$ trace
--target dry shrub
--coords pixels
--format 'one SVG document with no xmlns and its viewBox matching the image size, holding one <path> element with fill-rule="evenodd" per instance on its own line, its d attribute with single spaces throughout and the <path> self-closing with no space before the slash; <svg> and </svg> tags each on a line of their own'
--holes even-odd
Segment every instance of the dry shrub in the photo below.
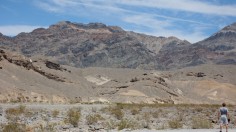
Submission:
<svg viewBox="0 0 236 132">
<path fill-rule="evenodd" d="M 132 115 L 136 115 L 140 113 L 138 112 L 140 112 L 138 108 L 134 108 L 130 110 L 130 111 Z"/>
<path fill-rule="evenodd" d="M 193 117 L 192 120 L 192 128 L 195 129 L 207 129 L 212 128 L 212 125 L 210 121 L 209 120 L 197 117 Z"/>
<path fill-rule="evenodd" d="M 197 107 L 194 109 L 198 112 L 202 112 L 203 110 L 203 108 L 201 107 Z"/>
<path fill-rule="evenodd" d="M 149 122 L 151 118 L 150 114 L 151 115 L 149 112 L 145 112 L 143 115 L 143 119 L 147 122 Z"/>
<path fill-rule="evenodd" d="M 124 114 L 122 110 L 117 107 L 112 108 L 110 109 L 110 113 L 115 116 L 118 120 L 121 120 L 123 118 Z"/>
<path fill-rule="evenodd" d="M 67 113 L 67 118 L 69 119 L 67 119 L 69 123 L 73 125 L 74 127 L 78 127 L 78 123 L 81 116 L 81 114 L 80 109 L 73 108 L 69 109 L 69 111 Z"/>
<path fill-rule="evenodd" d="M 43 124 L 39 124 L 39 126 L 35 127 L 34 126 L 34 131 L 39 132 L 56 132 L 55 127 L 57 124 L 58 123 L 53 122 L 55 123 L 48 123 L 44 126 Z M 26 132 L 31 132 L 32 130 L 31 131 L 29 130 Z"/>
<path fill-rule="evenodd" d="M 6 114 L 8 115 L 12 115 L 17 116 L 21 114 L 24 114 L 26 111 L 26 106 L 20 105 L 16 108 L 10 108 L 6 110 Z"/>
<path fill-rule="evenodd" d="M 54 117 L 54 118 L 58 116 L 59 115 L 59 111 L 57 110 L 53 110 L 52 113 L 52 117 Z"/>
<path fill-rule="evenodd" d="M 118 126 L 118 130 L 122 130 L 126 128 L 129 129 L 135 129 L 135 126 L 137 126 L 137 123 L 133 121 L 125 119 L 123 119 L 116 125 Z"/>
<path fill-rule="evenodd" d="M 176 119 L 168 121 L 168 124 L 170 128 L 175 129 L 182 128 L 183 126 L 183 125 L 180 120 Z"/>
<path fill-rule="evenodd" d="M 26 125 L 25 124 L 21 124 L 13 122 L 10 123 L 4 126 L 3 131 L 4 132 L 25 132 L 26 130 Z"/>
<path fill-rule="evenodd" d="M 158 118 L 160 113 L 159 111 L 156 111 L 152 113 L 152 117 L 154 118 Z"/>
<path fill-rule="evenodd" d="M 104 127 L 108 129 L 109 130 L 115 129 L 117 127 L 117 123 L 113 120 L 108 120 L 110 121 L 106 121 L 104 124 Z"/>
<path fill-rule="evenodd" d="M 93 114 L 95 115 L 90 115 L 86 116 L 86 120 L 88 125 L 91 125 L 96 123 L 100 120 L 104 120 L 104 118 L 99 114 Z"/>
</svg>

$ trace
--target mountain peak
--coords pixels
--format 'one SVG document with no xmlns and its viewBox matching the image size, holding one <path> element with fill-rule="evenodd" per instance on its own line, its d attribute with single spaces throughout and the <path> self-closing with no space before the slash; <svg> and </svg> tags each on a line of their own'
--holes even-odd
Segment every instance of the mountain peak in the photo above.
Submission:
<svg viewBox="0 0 236 132">
<path fill-rule="evenodd" d="M 222 32 L 227 31 L 236 32 L 236 22 L 232 24 L 225 27 L 221 30 L 221 32 L 224 31 Z"/>
<path fill-rule="evenodd" d="M 60 21 L 54 25 L 67 25 L 72 23 L 69 21 Z"/>
<path fill-rule="evenodd" d="M 232 24 L 224 27 L 224 28 L 214 34 L 208 38 L 207 38 L 204 40 L 203 41 L 215 40 L 222 39 L 221 41 L 225 40 L 226 41 L 232 41 L 233 38 L 234 40 L 236 33 L 236 22 Z M 214 42 L 210 43 L 214 45 L 215 44 Z M 199 42 L 197 43 L 199 43 L 203 42 L 201 41 Z"/>
<path fill-rule="evenodd" d="M 86 24 L 80 23 L 73 23 L 69 21 L 61 21 L 49 27 L 56 27 L 54 26 L 64 28 L 74 27 L 75 29 L 75 27 L 78 28 L 82 28 L 86 29 L 91 28 L 96 29 L 100 28 L 104 28 L 108 27 L 104 24 L 102 23 L 90 23 Z"/>
<path fill-rule="evenodd" d="M 87 24 L 88 27 L 93 28 L 106 28 L 107 26 L 105 24 L 101 23 L 91 23 Z"/>
<path fill-rule="evenodd" d="M 77 23 L 75 21 L 75 23 L 68 21 L 61 21 L 55 24 L 50 26 L 49 29 L 57 30 L 57 29 L 61 30 L 68 29 L 78 29 L 87 30 L 94 29 L 99 31 L 100 29 L 104 30 L 104 29 L 110 32 L 121 32 L 125 31 L 120 27 L 116 26 L 108 26 L 102 23 L 97 22 L 95 23 L 87 23 L 89 24 Z"/>
</svg>

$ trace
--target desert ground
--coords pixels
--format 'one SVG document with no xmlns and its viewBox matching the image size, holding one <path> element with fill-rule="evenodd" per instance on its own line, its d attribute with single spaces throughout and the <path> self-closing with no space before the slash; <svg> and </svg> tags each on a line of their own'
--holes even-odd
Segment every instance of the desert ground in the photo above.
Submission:
<svg viewBox="0 0 236 132">
<path fill-rule="evenodd" d="M 82 132 L 86 132 L 99 131 L 103 132 L 110 131 L 125 131 L 144 132 L 148 131 L 152 132 L 156 131 L 161 132 L 215 132 L 219 131 L 219 127 L 217 117 L 217 111 L 220 106 L 218 105 L 205 105 L 183 104 L 179 105 L 167 104 L 120 104 L 122 103 L 114 104 L 57 104 L 28 103 L 24 104 L 0 104 L 0 123 L 1 125 L 0 130 L 6 132 L 8 130 L 13 130 L 33 132 L 51 131 Z M 235 124 L 235 106 L 229 106 L 230 115 L 231 121 L 229 125 L 230 131 L 234 131 L 236 127 Z"/>
</svg>

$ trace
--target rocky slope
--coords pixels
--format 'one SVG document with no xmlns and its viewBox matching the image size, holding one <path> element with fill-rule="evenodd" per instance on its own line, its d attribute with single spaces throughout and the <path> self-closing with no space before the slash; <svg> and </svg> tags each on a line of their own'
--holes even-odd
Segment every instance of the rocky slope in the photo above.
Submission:
<svg viewBox="0 0 236 132">
<path fill-rule="evenodd" d="M 54 102 L 58 103 L 79 102 L 92 102 L 96 101 L 107 102 L 145 102 L 150 103 L 154 101 L 161 102 L 173 102 L 169 95 L 177 96 L 173 90 L 169 89 L 163 78 L 158 76 L 142 77 L 143 72 L 138 70 L 106 69 L 93 68 L 83 69 L 79 69 L 60 65 L 47 60 L 32 60 L 29 58 L 1 49 L 0 52 L 0 92 L 0 102 Z M 144 85 L 147 85 L 152 92 L 145 91 Z"/>
<path fill-rule="evenodd" d="M 211 51 L 216 54 L 210 54 L 207 56 L 206 57 L 214 62 L 214 63 L 219 64 L 236 64 L 236 23 L 233 24 L 228 26 L 227 26 L 221 30 L 210 37 L 200 42 L 198 42 L 199 45 L 203 45 L 205 46 Z"/>
<path fill-rule="evenodd" d="M 64 64 L 77 67 L 104 67 L 127 68 L 158 69 L 158 64 L 156 56 L 160 49 L 165 45 L 165 47 L 169 47 L 172 45 L 186 45 L 190 42 L 180 40 L 174 37 L 167 38 L 150 36 L 131 32 L 127 32 L 118 27 L 111 26 L 107 26 L 103 24 L 99 23 L 82 24 L 76 23 L 66 22 L 60 22 L 56 24 L 51 26 L 47 29 L 39 28 L 30 33 L 21 33 L 15 37 L 11 38 L 1 35 L 0 38 L 0 45 L 11 50 L 20 52 L 29 57 L 47 57 L 53 59 L 60 64 Z"/>
<path fill-rule="evenodd" d="M 177 46 L 173 45 L 168 49 L 169 48 L 162 48 L 157 56 L 158 58 L 159 65 L 159 69 L 184 68 L 182 67 L 194 66 L 202 64 L 218 64 L 225 65 L 230 64 L 235 65 L 236 63 L 236 23 L 233 24 L 228 26 L 206 39 L 197 43 L 190 45 L 186 45 L 175 47 Z"/>
<path fill-rule="evenodd" d="M 58 64 L 48 60 L 36 59 L 31 59 L 6 50 L 0 50 L 0 102 L 51 102 L 58 103 L 81 102 L 108 102 L 143 103 L 221 103 L 223 100 L 233 104 L 235 103 L 236 85 L 235 81 L 236 67 L 229 65 L 204 65 L 177 70 L 169 71 L 141 70 L 135 69 L 99 68 L 87 68 L 81 69 Z"/>
<path fill-rule="evenodd" d="M 99 23 L 81 24 L 64 21 L 56 24 L 52 25 L 47 29 L 39 28 L 30 33 L 23 33 L 11 38 L 0 34 L 0 46 L 4 47 L 10 50 L 17 51 L 29 57 L 39 58 L 39 57 L 52 59 L 58 63 L 82 68 L 89 67 L 99 67 L 122 68 L 156 69 L 173 69 L 199 65 L 202 64 L 236 64 L 235 55 L 236 30 L 235 29 L 236 25 L 235 23 L 224 28 L 210 37 L 204 40 L 194 44 L 190 44 L 189 42 L 173 37 L 158 37 L 126 31 L 118 27 L 113 26 L 109 26 Z"/>
</svg>

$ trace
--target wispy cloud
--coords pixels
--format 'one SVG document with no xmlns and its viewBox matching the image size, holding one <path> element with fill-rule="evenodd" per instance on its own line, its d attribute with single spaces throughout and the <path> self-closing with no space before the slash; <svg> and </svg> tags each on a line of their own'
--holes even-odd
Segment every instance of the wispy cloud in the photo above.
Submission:
<svg viewBox="0 0 236 132">
<path fill-rule="evenodd" d="M 232 16 L 236 16 L 236 5 L 215 5 L 211 3 L 206 2 L 206 1 L 188 0 L 133 0 L 129 1 L 125 0 L 119 0 L 119 3 L 128 5 L 137 6 L 143 6 L 155 8 L 169 9 L 183 11 L 198 13 L 206 14 L 221 15 Z"/>
<path fill-rule="evenodd" d="M 107 24 L 114 23 L 126 29 L 127 30 L 131 30 L 157 36 L 175 36 L 189 41 L 194 42 L 201 40 L 209 36 L 210 35 L 205 33 L 207 29 L 219 28 L 219 24 L 215 24 L 208 21 L 203 21 L 197 17 L 211 17 L 218 18 L 217 16 L 221 17 L 221 18 L 230 16 L 231 17 L 236 17 L 236 5 L 219 5 L 204 1 L 196 0 L 113 0 L 115 1 L 107 0 L 50 0 L 52 1 L 44 0 L 35 0 L 35 5 L 40 8 L 46 11 L 53 13 L 74 16 L 78 18 L 90 18 L 90 20 L 94 20 L 99 22 L 103 22 Z M 169 13 L 162 13 L 163 10 Z M 178 24 L 181 23 L 182 27 Z M 150 13 L 149 10 L 153 10 Z"/>
<path fill-rule="evenodd" d="M 49 4 L 51 3 L 41 2 L 38 1 L 34 3 L 36 4 L 36 5 L 42 9 L 50 12 L 60 13 L 63 12 L 64 9 L 59 7 L 55 5 Z"/>
<path fill-rule="evenodd" d="M 204 32 L 205 28 L 203 27 L 193 27 L 193 31 L 192 29 L 191 32 L 184 31 L 182 30 L 174 29 L 173 26 L 175 26 L 173 22 L 171 21 L 161 21 L 154 18 L 153 16 L 149 15 L 139 15 L 135 16 L 131 16 L 124 18 L 124 22 L 125 21 L 132 24 L 138 25 L 138 27 L 143 27 L 150 30 L 148 32 L 138 28 L 132 30 L 138 32 L 139 32 L 151 35 L 160 36 L 166 36 L 164 37 L 174 36 L 184 40 L 184 39 L 189 41 L 193 43 L 203 39 L 207 37 L 206 33 L 205 35 Z"/>
<path fill-rule="evenodd" d="M 77 5 L 77 2 L 74 0 L 53 0 L 51 1 L 57 5 L 61 6 L 62 7 L 69 6 L 73 6 Z"/>
<path fill-rule="evenodd" d="M 5 35 L 10 36 L 14 36 L 22 32 L 30 32 L 37 28 L 41 27 L 46 28 L 48 27 L 43 26 L 39 26 L 23 25 L 7 25 L 5 26 L 0 26 L 0 32 Z"/>
<path fill-rule="evenodd" d="M 84 15 L 84 8 L 87 9 L 89 9 L 85 11 L 89 13 L 93 11 L 105 14 L 109 13 L 111 15 L 117 15 L 141 14 L 145 14 L 145 13 L 135 10 L 129 9 L 125 9 L 117 5 L 118 4 L 135 5 L 133 6 L 139 5 L 135 2 L 136 0 L 129 1 L 125 1 L 121 0 L 117 2 L 115 1 L 102 0 L 98 1 L 92 0 L 54 0 L 50 2 L 44 1 L 36 1 L 36 6 L 37 6 L 47 11 L 53 11 L 51 12 L 61 13 L 63 12 L 69 14 L 76 14 L 81 15 L 78 13 L 83 13 Z M 212 24 L 205 23 L 197 21 L 179 18 L 180 17 L 174 17 L 163 15 L 156 13 L 151 14 L 161 18 L 170 19 L 176 21 L 181 21 L 205 25 L 212 26 Z M 93 14 L 89 14 L 87 15 L 91 15 Z M 146 0 L 148 1 L 150 0 Z"/>
</svg>

